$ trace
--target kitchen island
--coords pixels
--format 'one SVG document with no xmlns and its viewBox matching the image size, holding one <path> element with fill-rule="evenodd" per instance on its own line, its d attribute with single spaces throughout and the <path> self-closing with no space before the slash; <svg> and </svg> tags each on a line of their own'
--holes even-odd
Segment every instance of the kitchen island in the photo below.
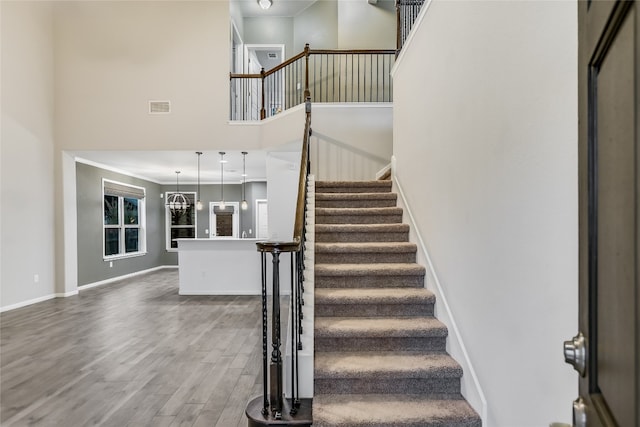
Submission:
<svg viewBox="0 0 640 427">
<path fill-rule="evenodd" d="M 260 255 L 256 246 L 257 239 L 219 238 L 204 238 L 202 239 L 178 239 L 179 289 L 179 295 L 261 295 L 261 264 Z"/>
</svg>

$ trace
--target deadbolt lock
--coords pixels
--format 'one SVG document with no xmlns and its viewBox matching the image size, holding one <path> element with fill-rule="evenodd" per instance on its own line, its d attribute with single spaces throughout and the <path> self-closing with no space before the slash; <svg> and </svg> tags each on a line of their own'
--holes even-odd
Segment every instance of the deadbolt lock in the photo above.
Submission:
<svg viewBox="0 0 640 427">
<path fill-rule="evenodd" d="M 584 376 L 586 372 L 586 345 L 584 336 L 581 332 L 570 340 L 564 342 L 564 350 L 565 362 L 573 366 L 580 376 Z"/>
</svg>

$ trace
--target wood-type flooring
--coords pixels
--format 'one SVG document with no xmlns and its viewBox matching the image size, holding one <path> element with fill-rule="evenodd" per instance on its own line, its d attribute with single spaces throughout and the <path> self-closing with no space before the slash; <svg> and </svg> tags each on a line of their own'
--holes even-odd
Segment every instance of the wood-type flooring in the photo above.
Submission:
<svg viewBox="0 0 640 427">
<path fill-rule="evenodd" d="M 259 296 L 178 296 L 178 271 L 173 269 L 164 269 L 149 274 L 82 291 L 77 296 L 55 299 L 0 314 L 0 425 L 5 426 L 61 426 L 70 427 L 96 425 L 105 426 L 192 426 L 225 427 L 246 426 L 245 408 L 248 401 L 262 392 L 261 306 Z"/>
</svg>

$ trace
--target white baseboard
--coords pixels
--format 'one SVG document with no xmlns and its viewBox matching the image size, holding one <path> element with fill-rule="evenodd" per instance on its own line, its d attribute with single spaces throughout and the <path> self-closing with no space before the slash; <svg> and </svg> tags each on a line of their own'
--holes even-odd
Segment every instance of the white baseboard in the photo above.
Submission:
<svg viewBox="0 0 640 427">
<path fill-rule="evenodd" d="M 461 366 L 464 372 L 461 382 L 462 394 L 473 408 L 481 415 L 483 426 L 487 426 L 487 415 L 488 407 L 486 399 L 454 318 L 453 314 L 435 270 L 423 239 L 417 226 L 399 180 L 395 173 L 396 168 L 392 168 L 393 184 L 398 193 L 398 202 L 407 214 L 412 234 L 417 241 L 419 257 L 423 258 L 426 262 L 426 268 L 425 287 L 434 293 L 436 297 L 436 310 L 438 319 L 446 325 L 450 332 L 448 337 L 447 350 L 450 354 Z M 393 164 L 396 158 L 391 158 Z"/>
<path fill-rule="evenodd" d="M 78 285 L 78 290 L 80 291 L 104 285 L 125 279 L 149 273 L 163 269 L 170 268 L 177 268 L 177 266 L 159 266 L 148 269 L 120 276 L 115 277 L 108 279 L 79 286 Z"/>
<path fill-rule="evenodd" d="M 144 274 L 163 269 L 178 268 L 178 265 L 168 265 L 166 266 L 160 266 L 125 275 L 120 276 L 105 280 L 88 284 L 82 286 L 78 286 L 77 290 L 61 293 L 55 293 L 9 305 L 8 306 L 0 307 L 0 313 L 24 307 L 41 302 L 56 298 L 64 298 L 78 295 L 79 291 L 103 285 L 124 279 Z"/>
<path fill-rule="evenodd" d="M 384 167 L 376 173 L 375 179 L 378 180 L 383 176 L 389 172 L 391 171 L 391 163 L 390 163 Z"/>
<path fill-rule="evenodd" d="M 44 296 L 28 300 L 18 303 L 2 307 L 0 307 L 0 313 L 24 307 L 30 305 L 49 300 L 57 297 L 57 293 Z"/>
</svg>

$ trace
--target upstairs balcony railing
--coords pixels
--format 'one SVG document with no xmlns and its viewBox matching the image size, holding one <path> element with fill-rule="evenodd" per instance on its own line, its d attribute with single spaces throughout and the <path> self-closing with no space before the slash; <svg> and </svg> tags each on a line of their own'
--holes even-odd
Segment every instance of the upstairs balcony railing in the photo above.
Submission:
<svg viewBox="0 0 640 427">
<path fill-rule="evenodd" d="M 366 102 L 392 102 L 393 91 L 390 73 L 395 60 L 396 50 L 313 50 L 306 44 L 304 51 L 268 71 L 263 70 L 258 74 L 230 74 L 231 106 L 231 120 L 262 120 L 303 103 L 309 96 L 313 102 L 336 102 L 343 103 Z"/>
<path fill-rule="evenodd" d="M 425 0 L 396 0 L 397 28 L 397 51 L 400 52 L 412 28 L 414 23 L 418 16 Z"/>
</svg>

